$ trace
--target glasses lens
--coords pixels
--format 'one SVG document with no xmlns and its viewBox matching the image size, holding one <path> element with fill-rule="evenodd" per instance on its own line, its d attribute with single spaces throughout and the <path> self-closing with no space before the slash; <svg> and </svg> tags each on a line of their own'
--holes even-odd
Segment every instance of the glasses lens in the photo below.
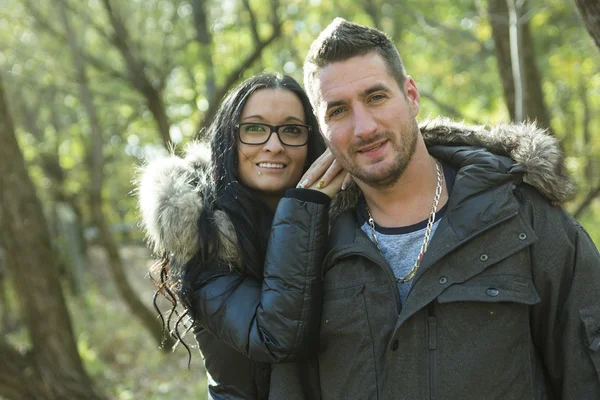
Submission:
<svg viewBox="0 0 600 400">
<path fill-rule="evenodd" d="M 261 124 L 247 123 L 243 123 L 245 124 L 240 124 L 239 129 L 240 140 L 244 143 L 249 144 L 261 144 L 267 141 L 268 137 L 270 133 L 270 128 Z"/>
<path fill-rule="evenodd" d="M 280 140 L 286 145 L 296 146 L 300 146 L 306 144 L 308 140 L 309 130 L 307 126 L 294 124 L 290 124 L 288 125 L 283 125 L 279 127 L 278 132 Z"/>
</svg>

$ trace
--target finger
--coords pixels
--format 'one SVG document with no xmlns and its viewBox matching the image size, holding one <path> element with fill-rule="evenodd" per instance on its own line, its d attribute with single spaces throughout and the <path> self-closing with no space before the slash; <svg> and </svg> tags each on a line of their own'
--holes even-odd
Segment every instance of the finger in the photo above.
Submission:
<svg viewBox="0 0 600 400">
<path fill-rule="evenodd" d="M 300 188 L 307 187 L 311 186 L 314 182 L 316 178 L 322 174 L 321 170 L 325 168 L 325 166 L 323 163 L 323 159 L 327 155 L 324 153 L 318 158 L 313 163 L 302 176 L 297 187 Z"/>
<path fill-rule="evenodd" d="M 351 173 L 346 173 L 346 175 L 342 183 L 341 190 L 343 190 L 347 189 L 350 184 L 353 180 L 351 175 L 349 174 Z"/>
<path fill-rule="evenodd" d="M 341 188 L 342 183 L 346 175 L 345 170 L 340 170 L 337 175 L 333 178 L 327 186 L 322 188 L 314 188 L 326 194 L 330 197 L 333 198 L 335 194 L 339 192 Z"/>
<path fill-rule="evenodd" d="M 321 188 L 325 187 L 326 186 L 340 173 L 342 169 L 341 165 L 336 161 L 338 160 L 334 160 L 331 165 L 319 180 L 318 184 L 317 186 Z"/>
<path fill-rule="evenodd" d="M 297 187 L 303 188 L 308 187 L 314 184 L 317 179 L 322 176 L 329 167 L 335 158 L 334 157 L 329 150 L 326 150 L 309 168 L 302 177 Z"/>
</svg>

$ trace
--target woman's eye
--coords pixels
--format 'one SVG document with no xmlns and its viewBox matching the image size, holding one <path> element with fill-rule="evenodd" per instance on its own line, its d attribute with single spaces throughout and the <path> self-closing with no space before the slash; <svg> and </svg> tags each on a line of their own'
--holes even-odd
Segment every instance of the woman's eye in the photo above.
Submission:
<svg viewBox="0 0 600 400">
<path fill-rule="evenodd" d="M 287 126 L 289 127 L 285 127 L 283 131 L 285 133 L 300 133 L 300 131 L 299 127 L 293 126 Z"/>
<path fill-rule="evenodd" d="M 261 132 L 265 130 L 263 126 L 259 125 L 246 125 L 246 131 Z"/>
</svg>

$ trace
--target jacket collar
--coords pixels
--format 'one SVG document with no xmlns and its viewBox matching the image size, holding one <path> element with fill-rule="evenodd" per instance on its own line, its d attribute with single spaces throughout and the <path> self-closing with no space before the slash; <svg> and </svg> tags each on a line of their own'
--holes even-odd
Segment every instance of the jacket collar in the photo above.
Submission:
<svg viewBox="0 0 600 400">
<path fill-rule="evenodd" d="M 449 164 L 458 171 L 448 202 L 446 213 L 437 229 L 425 258 L 422 263 L 423 269 L 439 259 L 453 249 L 471 238 L 503 221 L 512 218 L 517 214 L 519 205 L 512 192 L 522 180 L 523 168 L 508 157 L 495 155 L 484 149 L 466 146 L 433 146 L 428 149 L 431 155 Z M 368 241 L 364 243 L 358 239 L 364 236 L 355 218 L 356 208 L 350 206 L 333 222 L 330 238 L 330 248 L 337 248 L 333 253 L 339 256 L 357 250 L 350 245 L 360 245 L 362 251 L 379 253 Z M 355 184 L 351 196 L 358 198 L 360 192 Z M 379 258 L 372 254 L 370 258 Z M 348 229 L 351 225 L 355 229 Z"/>
</svg>

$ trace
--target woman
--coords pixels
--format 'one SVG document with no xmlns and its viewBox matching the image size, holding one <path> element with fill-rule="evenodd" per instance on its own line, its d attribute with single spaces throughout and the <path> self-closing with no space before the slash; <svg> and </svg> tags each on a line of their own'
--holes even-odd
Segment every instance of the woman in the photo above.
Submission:
<svg viewBox="0 0 600 400">
<path fill-rule="evenodd" d="M 303 174 L 325 149 L 306 94 L 293 78 L 269 75 L 258 75 L 243 82 L 226 97 L 207 132 L 210 142 L 210 162 L 204 148 L 198 144 L 191 145 L 184 160 L 175 156 L 151 162 L 144 168 L 139 186 L 140 206 L 146 231 L 155 251 L 163 259 L 159 266 L 160 292 L 183 306 L 184 312 L 178 319 L 175 329 L 189 316 L 209 374 L 209 398 L 260 399 L 267 398 L 271 363 L 293 360 L 308 353 L 316 345 L 320 320 L 322 267 L 328 230 L 328 202 L 341 186 L 344 175 L 336 170 L 323 177 L 329 181 L 331 174 L 336 176 L 324 188 L 295 189 Z"/>
</svg>

